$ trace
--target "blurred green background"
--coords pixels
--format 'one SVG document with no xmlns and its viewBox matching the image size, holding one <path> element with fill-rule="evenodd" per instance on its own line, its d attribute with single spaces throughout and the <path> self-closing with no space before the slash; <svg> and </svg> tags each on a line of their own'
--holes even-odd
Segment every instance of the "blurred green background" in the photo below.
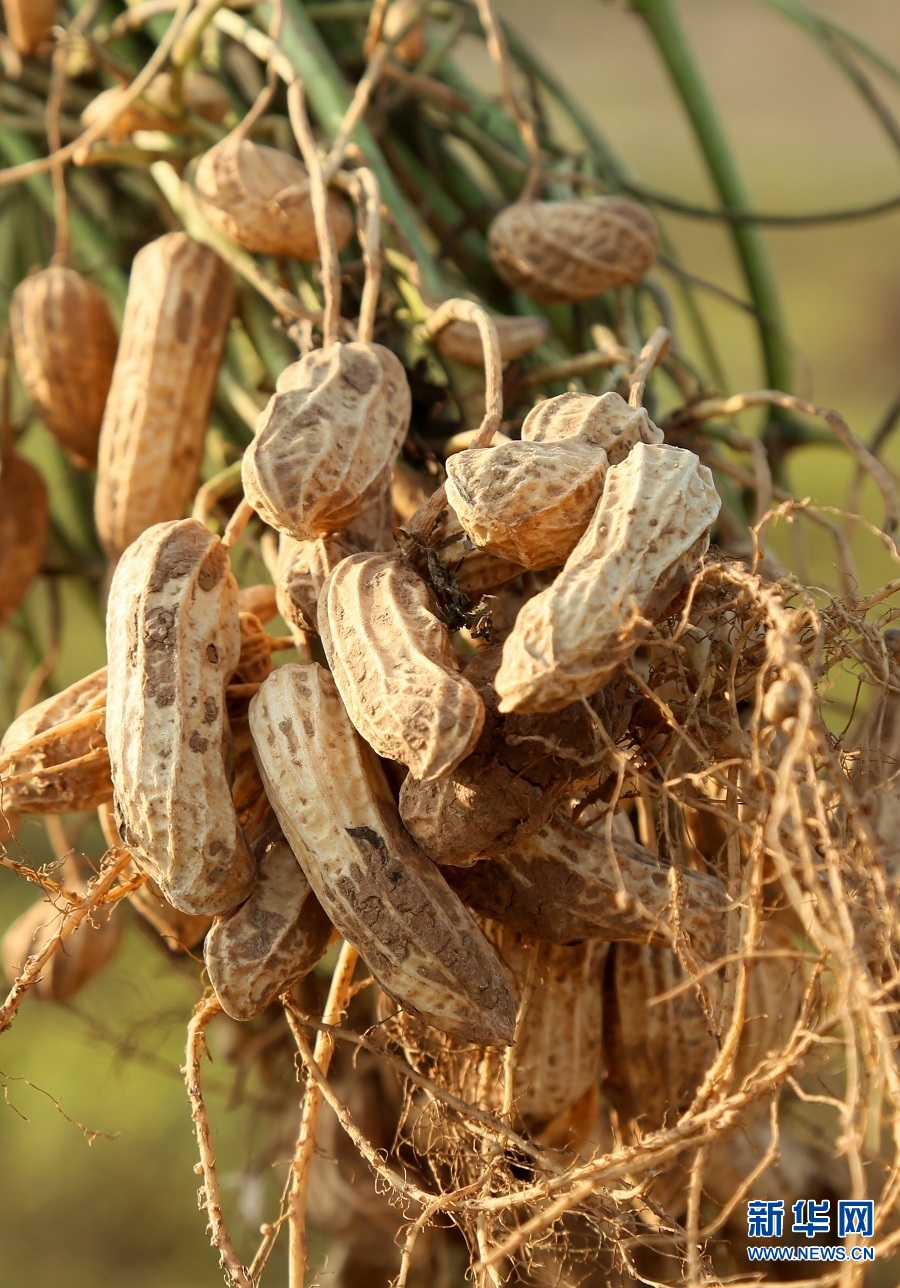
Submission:
<svg viewBox="0 0 900 1288">
<path fill-rule="evenodd" d="M 187 961 L 174 971 L 168 955 L 133 922 L 115 966 L 71 1006 L 49 1009 L 28 999 L 0 1046 L 0 1076 L 7 1102 L 0 1115 L 0 1282 L 29 1288 L 216 1288 L 222 1281 L 196 1209 L 195 1145 L 180 1070 L 186 1018 L 198 992 L 198 968 Z M 820 47 L 762 0 L 680 0 L 679 10 L 758 210 L 786 213 L 864 205 L 900 192 L 898 149 Z M 796 392 L 840 409 L 858 435 L 868 440 L 900 390 L 900 212 L 870 220 L 766 231 L 796 352 Z M 622 4 L 601 0 L 507 0 L 498 7 L 525 34 L 597 123 L 637 181 L 690 202 L 715 205 L 715 197 L 677 99 L 639 20 Z M 277 1209 L 277 1183 L 264 1156 L 272 1125 L 255 1082 L 236 1092 L 235 1034 L 225 1025 L 211 1042 L 215 1059 L 207 1071 L 225 1201 L 244 1252 L 255 1245 L 257 1227 Z M 657 211 L 691 271 L 728 292 L 743 294 L 728 236 L 720 225 Z M 758 388 L 762 380 L 753 321 L 710 291 L 704 295 L 707 318 L 726 357 L 728 391 Z M 900 6 L 896 0 L 812 0 L 812 9 L 845 23 L 893 60 L 900 63 Z M 846 457 L 818 447 L 794 454 L 791 467 L 793 488 L 826 504 L 844 500 L 849 474 Z M 77 625 L 53 674 L 59 688 L 102 661 L 101 625 L 68 588 L 64 608 Z M 895 573 L 874 537 L 857 542 L 861 588 L 870 589 Z M 0 872 L 0 919 L 4 925 L 33 899 L 33 892 L 7 872 Z M 51 857 L 37 821 L 23 824 L 18 843 L 34 863 Z M 473 40 L 465 45 L 468 72 L 490 91 L 496 85 L 482 48 Z M 2 690 L 18 687 L 30 664 L 20 652 L 5 652 Z M 104 850 L 98 829 L 71 821 L 71 838 L 96 858 Z M 41 427 L 31 429 L 25 448 L 45 462 L 53 458 Z M 897 113 L 900 91 L 887 77 L 872 75 L 879 95 Z M 897 1267 L 881 1266 L 869 1281 L 884 1288 L 898 1282 Z M 833 581 L 833 553 L 819 548 L 813 566 Z M 33 620 L 49 611 L 38 589 L 27 608 Z M 270 1281 L 286 1283 L 282 1255 L 276 1251 Z M 72 486 L 57 464 L 56 488 Z M 89 1141 L 77 1124 L 102 1134 Z M 3 309 L 10 283 L 0 280 Z M 782 544 L 791 558 L 803 552 Z"/>
</svg>

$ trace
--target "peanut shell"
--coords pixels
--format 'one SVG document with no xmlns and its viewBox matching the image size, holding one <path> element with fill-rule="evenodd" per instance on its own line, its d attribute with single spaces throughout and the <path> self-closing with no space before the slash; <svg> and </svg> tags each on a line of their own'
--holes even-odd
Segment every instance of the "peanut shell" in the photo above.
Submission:
<svg viewBox="0 0 900 1288">
<path fill-rule="evenodd" d="M 119 835 L 142 871 L 153 878 L 167 899 L 183 912 L 202 915 L 228 911 L 248 896 L 255 880 L 255 868 L 236 817 L 225 766 L 227 728 L 225 689 L 239 659 L 238 593 L 222 543 L 196 520 L 186 519 L 153 526 L 127 550 L 118 564 L 110 589 L 107 626 L 108 675 L 107 728 Z"/>
<path fill-rule="evenodd" d="M 193 179 L 201 211 L 217 230 L 247 250 L 257 253 L 288 256 L 302 261 L 315 262 L 319 257 L 308 172 L 301 162 L 286 152 L 230 136 L 214 146 L 200 158 Z M 338 251 L 344 247 L 354 231 L 353 217 L 342 199 L 329 192 L 328 212 Z"/>
<path fill-rule="evenodd" d="M 633 408 L 614 391 L 599 396 L 571 391 L 539 402 L 528 414 L 522 424 L 521 437 L 525 442 L 551 444 L 576 438 L 602 449 L 606 454 L 610 465 L 618 465 L 638 442 L 653 445 L 663 443 L 663 433 L 650 419 L 645 408 Z"/>
<path fill-rule="evenodd" d="M 556 202 L 520 201 L 506 208 L 494 220 L 488 232 L 488 248 L 495 269 L 508 285 L 544 302 L 576 302 L 590 299 L 618 286 L 638 282 L 655 261 L 658 248 L 658 234 L 650 214 L 639 204 L 618 196 Z"/>
<path fill-rule="evenodd" d="M 42 44 L 49 41 L 57 7 L 56 0 L 2 0 L 2 4 L 7 33 L 16 51 L 24 56 L 33 56 Z"/>
<path fill-rule="evenodd" d="M 342 560 L 327 579 L 320 594 L 318 620 L 322 643 L 331 671 L 353 725 L 379 755 L 406 765 L 418 780 L 428 782 L 450 773 L 475 747 L 484 723 L 484 705 L 477 691 L 456 669 L 449 632 L 435 613 L 426 585 L 407 563 L 390 554 L 356 554 Z"/>
<path fill-rule="evenodd" d="M 549 334 L 549 323 L 542 317 L 492 315 L 499 336 L 501 360 L 505 363 L 513 361 L 531 352 L 542 344 Z M 474 323 L 457 319 L 441 329 L 433 341 L 443 356 L 453 361 L 482 368 L 484 364 L 484 353 L 482 341 L 477 327 Z"/>
<path fill-rule="evenodd" d="M 665 445 L 649 446 L 641 441 L 621 463 L 609 469 L 604 491 L 590 524 L 552 585 L 524 605 L 503 648 L 503 661 L 495 679 L 501 711 L 553 711 L 591 693 L 609 681 L 645 637 L 650 624 L 660 621 L 675 594 L 688 582 L 708 545 L 710 529 L 721 505 L 709 471 L 693 453 Z"/>
<path fill-rule="evenodd" d="M 101 430 L 95 512 L 98 532 L 110 558 L 114 559 L 151 524 L 181 518 L 189 507 L 198 482 L 208 420 L 233 303 L 232 275 L 216 253 L 182 233 L 169 233 L 144 247 L 134 259 L 119 349 Z"/>
<path fill-rule="evenodd" d="M 21 380 L 36 412 L 73 462 L 82 469 L 96 467 L 100 429 L 116 356 L 117 337 L 109 305 L 100 287 L 71 269 L 56 264 L 26 278 L 12 294 L 10 318 L 15 358 Z"/>
<path fill-rule="evenodd" d="M 10 454 L 0 464 L 0 627 L 23 601 L 40 569 L 49 530 L 49 507 L 46 489 L 41 475 L 33 465 L 22 457 Z"/>
<path fill-rule="evenodd" d="M 107 138 L 116 142 L 139 130 L 177 132 L 186 128 L 185 112 L 192 113 L 219 125 L 230 110 L 230 100 L 227 90 L 215 77 L 197 72 L 189 72 L 182 78 L 180 90 L 181 102 L 176 104 L 171 73 L 163 72 L 154 77 L 140 98 L 130 103 L 107 130 Z M 84 126 L 91 126 L 108 112 L 125 94 L 127 87 L 115 86 L 99 94 L 82 112 L 81 119 Z"/>
<path fill-rule="evenodd" d="M 121 920 L 114 915 L 116 909 L 113 905 L 98 908 L 85 918 L 55 951 L 41 970 L 40 976 L 30 990 L 40 1001 L 67 1002 L 104 970 L 118 949 L 122 932 Z M 61 917 L 49 900 L 42 899 L 29 907 L 6 930 L 2 943 L 3 968 L 10 984 L 16 979 L 29 957 L 39 952 L 59 930 Z M 85 888 L 84 883 L 77 883 L 76 893 L 82 894 Z"/>
<path fill-rule="evenodd" d="M 272 673 L 251 703 L 251 724 L 262 774 L 279 822 L 315 893 L 336 929 L 357 949 L 382 987 L 403 1006 L 441 1030 L 478 1043 L 508 1043 L 513 1036 L 515 1007 L 506 977 L 468 912 L 403 829 L 384 774 L 373 753 L 356 736 L 332 678 L 319 666 L 287 666 Z"/>
</svg>

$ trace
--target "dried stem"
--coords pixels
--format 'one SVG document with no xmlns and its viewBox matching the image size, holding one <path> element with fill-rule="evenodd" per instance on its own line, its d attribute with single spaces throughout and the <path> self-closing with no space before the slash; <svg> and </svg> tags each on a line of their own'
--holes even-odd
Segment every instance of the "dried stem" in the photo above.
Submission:
<svg viewBox="0 0 900 1288">
<path fill-rule="evenodd" d="M 671 339 L 670 333 L 664 326 L 655 330 L 641 350 L 638 361 L 632 374 L 628 402 L 631 407 L 639 409 L 642 405 L 645 388 L 650 372 L 667 354 Z"/>
<path fill-rule="evenodd" d="M 337 342 L 340 317 L 341 291 L 340 266 L 328 208 L 327 184 L 308 118 L 302 82 L 296 77 L 288 87 L 288 103 L 292 127 L 310 176 L 311 196 L 317 237 L 322 265 L 322 280 L 325 302 L 323 329 L 323 343 L 326 348 Z"/>
</svg>

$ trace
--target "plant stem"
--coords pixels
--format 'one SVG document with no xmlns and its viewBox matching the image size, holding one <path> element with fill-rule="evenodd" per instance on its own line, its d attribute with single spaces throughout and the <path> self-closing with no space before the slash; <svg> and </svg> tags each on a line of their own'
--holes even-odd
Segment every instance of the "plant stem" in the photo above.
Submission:
<svg viewBox="0 0 900 1288">
<path fill-rule="evenodd" d="M 722 203 L 728 210 L 747 210 L 752 206 L 708 89 L 688 44 L 672 0 L 633 0 L 635 10 L 643 18 L 669 73 L 689 118 L 712 180 Z M 750 297 L 759 316 L 758 331 L 767 384 L 775 388 L 790 390 L 792 381 L 792 362 L 784 337 L 783 315 L 775 279 L 760 230 L 749 224 L 729 224 L 730 235 L 741 264 Z"/>
</svg>

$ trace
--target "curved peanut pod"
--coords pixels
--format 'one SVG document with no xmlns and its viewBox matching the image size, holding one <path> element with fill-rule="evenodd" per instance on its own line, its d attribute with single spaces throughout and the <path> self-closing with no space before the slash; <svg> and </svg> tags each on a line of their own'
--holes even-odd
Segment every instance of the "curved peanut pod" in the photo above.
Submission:
<svg viewBox="0 0 900 1288">
<path fill-rule="evenodd" d="M 610 942 L 670 943 L 664 928 L 677 912 L 677 927 L 696 957 L 712 962 L 724 951 L 724 927 L 727 893 L 716 877 L 690 870 L 677 872 L 645 848 L 613 834 L 611 849 L 604 840 L 580 829 L 563 814 L 558 814 L 535 835 L 519 837 L 516 842 L 464 871 L 448 871 L 444 874 L 463 899 L 477 911 L 525 934 L 562 944 L 597 938 Z"/>
<path fill-rule="evenodd" d="M 661 620 L 674 595 L 688 582 L 708 545 L 710 530 L 721 504 L 709 471 L 693 453 L 665 445 L 637 444 L 623 462 L 609 470 L 604 491 L 590 524 L 552 585 L 525 604 L 503 648 L 503 660 L 496 679 L 501 711 L 554 711 L 599 689 L 631 655 L 645 637 L 651 623 Z"/>
<path fill-rule="evenodd" d="M 605 452 L 589 443 L 577 439 L 550 443 L 513 442 L 493 447 L 468 449 L 451 456 L 447 462 L 446 496 L 474 545 L 534 571 L 557 566 L 568 558 L 588 525 L 603 488 L 608 466 Z"/>
<path fill-rule="evenodd" d="M 279 822 L 315 893 L 335 927 L 357 949 L 380 984 L 399 1003 L 438 1028 L 470 1042 L 509 1043 L 514 1033 L 515 1006 L 506 977 L 471 917 L 433 864 L 419 851 L 401 825 L 385 776 L 373 753 L 357 737 L 331 676 L 315 665 L 281 667 L 267 679 L 251 704 L 250 718 L 262 774 Z"/>
<path fill-rule="evenodd" d="M 493 315 L 493 320 L 498 332 L 501 361 L 510 362 L 531 352 L 545 341 L 549 333 L 549 324 L 546 319 L 535 316 L 515 316 Z M 460 319 L 450 322 L 436 333 L 433 342 L 445 358 L 482 369 L 484 364 L 484 352 L 482 339 L 475 323 Z"/>
<path fill-rule="evenodd" d="M 49 506 L 46 488 L 38 470 L 26 459 L 10 453 L 0 466 L 0 627 L 22 603 L 40 569 L 49 530 Z"/>
<path fill-rule="evenodd" d="M 513 714 L 504 718 L 497 713 L 498 698 L 492 684 L 500 659 L 500 649 L 489 649 L 470 660 L 463 677 L 474 686 L 483 701 L 486 713 L 483 731 L 474 750 L 450 773 L 438 781 L 421 782 L 411 773 L 404 782 L 400 794 L 400 809 L 404 824 L 427 855 L 437 863 L 464 866 L 497 847 L 508 845 L 521 835 L 540 830 L 563 799 L 597 780 L 609 762 L 608 748 L 596 729 L 596 720 L 582 703 L 553 716 Z M 598 695 L 593 702 L 613 742 L 621 735 L 631 706 L 616 693 Z"/>
<path fill-rule="evenodd" d="M 47 961 L 31 990 L 39 1000 L 63 1002 L 72 998 L 107 966 L 118 948 L 122 934 L 121 918 L 115 916 L 115 906 L 101 906 L 84 919 Z M 62 914 L 47 898 L 28 907 L 7 929 L 2 939 L 2 955 L 4 971 L 11 984 L 18 976 L 29 956 L 39 952 L 59 930 Z M 82 894 L 84 886 L 79 882 L 77 892 Z"/>
<path fill-rule="evenodd" d="M 652 422 L 645 408 L 633 408 L 615 392 L 610 391 L 599 396 L 571 391 L 538 403 L 526 416 L 521 429 L 522 441 L 549 444 L 567 440 L 576 437 L 605 451 L 610 465 L 619 464 L 639 441 L 651 445 L 663 443 L 663 432 Z"/>
<path fill-rule="evenodd" d="M 259 878 L 248 899 L 232 912 L 216 918 L 204 944 L 204 956 L 214 990 L 225 1011 L 236 1020 L 249 1020 L 263 1011 L 288 986 L 309 973 L 324 954 L 333 929 L 285 838 L 279 835 L 256 849 Z"/>
<path fill-rule="evenodd" d="M 112 796 L 108 749 L 105 736 L 106 668 L 102 668 L 26 711 L 9 726 L 0 743 L 0 786 L 3 808 L 24 813 L 60 813 L 95 809 Z"/>
<path fill-rule="evenodd" d="M 68 267 L 53 265 L 25 279 L 14 291 L 11 302 L 10 319 L 17 369 L 38 416 L 76 465 L 89 469 L 96 466 L 99 435 L 116 355 L 117 338 L 107 298 L 99 286 Z"/>
<path fill-rule="evenodd" d="M 426 585 L 408 565 L 390 554 L 357 554 L 344 559 L 329 576 L 320 594 L 318 620 L 322 644 L 334 678 L 353 725 L 378 754 L 407 765 L 418 780 L 429 781 L 447 775 L 469 754 L 480 736 L 484 721 L 484 705 L 476 689 L 456 670 L 449 633 L 433 611 Z"/>
<path fill-rule="evenodd" d="M 98 532 L 110 558 L 115 558 L 151 524 L 181 517 L 188 508 L 198 482 L 204 442 L 220 362 L 233 305 L 232 277 L 226 265 L 213 251 L 182 233 L 169 233 L 145 246 L 134 259 L 119 348 L 100 435 L 95 514 Z"/>
<path fill-rule="evenodd" d="M 281 375 L 280 387 L 258 420 L 255 439 L 243 456 L 242 473 L 245 497 L 267 524 L 299 541 L 339 531 L 381 497 L 389 485 L 391 465 L 407 434 L 412 400 L 404 368 L 394 353 L 380 345 L 354 342 L 311 352 Z"/>
<path fill-rule="evenodd" d="M 107 624 L 108 679 L 107 726 L 117 819 L 122 842 L 132 853 L 140 868 L 155 880 L 168 900 L 183 911 L 199 915 L 227 911 L 247 897 L 255 880 L 255 867 L 237 820 L 225 767 L 227 724 L 224 690 L 239 658 L 238 592 L 222 542 L 194 519 L 154 525 L 127 550 L 117 566 L 110 589 Z"/>
</svg>

